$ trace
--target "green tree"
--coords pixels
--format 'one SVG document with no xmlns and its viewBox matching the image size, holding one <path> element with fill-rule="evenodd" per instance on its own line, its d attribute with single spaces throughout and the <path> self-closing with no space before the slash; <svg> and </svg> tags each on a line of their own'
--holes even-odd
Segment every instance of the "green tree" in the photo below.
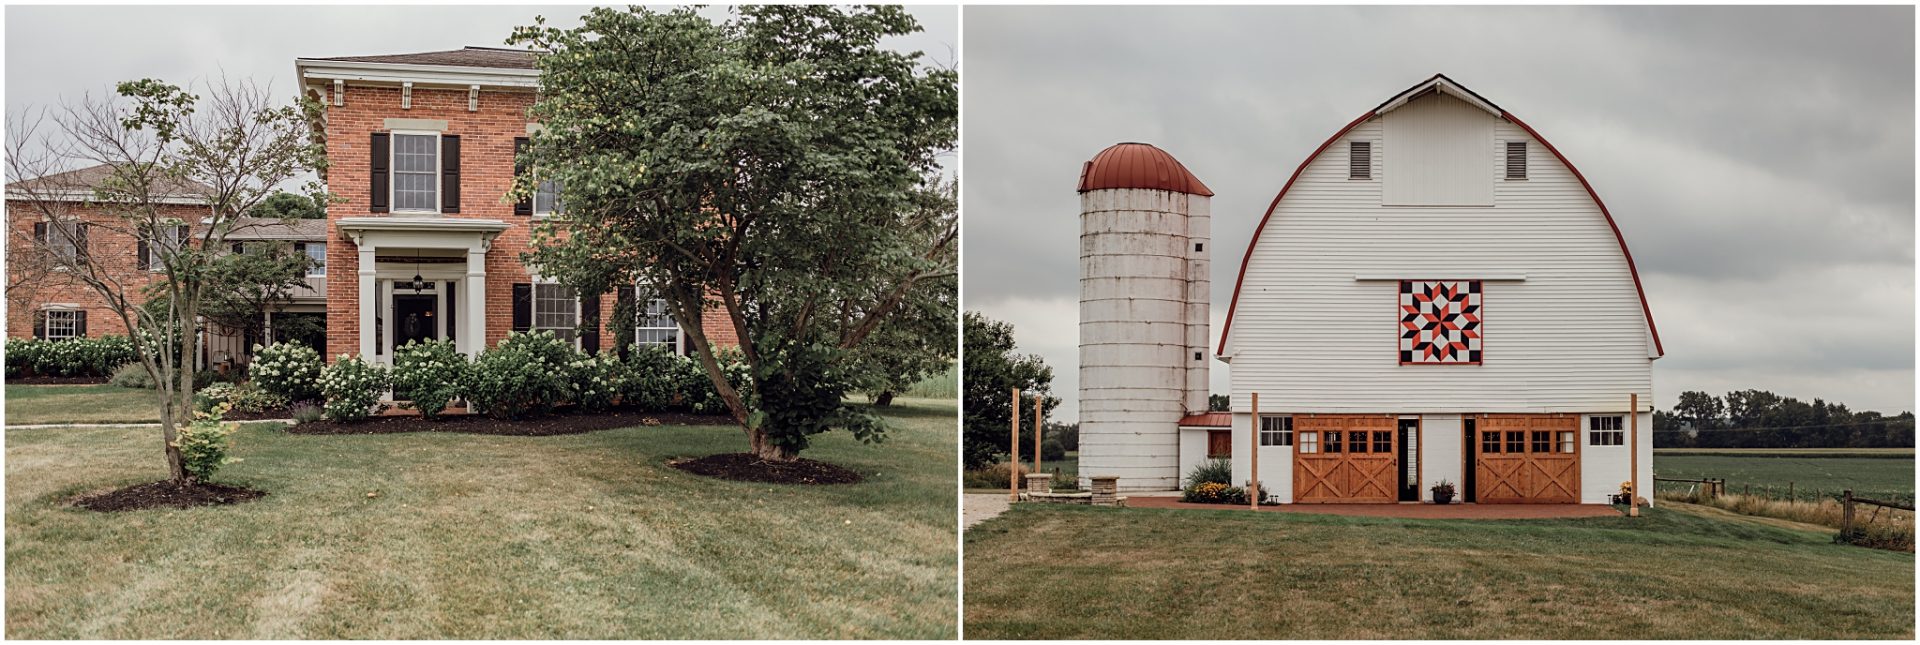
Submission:
<svg viewBox="0 0 1920 645">
<path fill-rule="evenodd" d="M 1040 399 L 1045 414 L 1050 416 L 1058 401 L 1050 392 L 1053 371 L 1038 355 L 1016 353 L 1012 324 L 989 319 L 977 312 L 965 312 L 963 326 L 964 343 L 963 372 L 964 400 L 963 461 L 966 468 L 973 469 L 989 465 L 1009 454 L 1012 412 L 1012 388 L 1021 389 L 1022 437 L 1031 437 L 1031 429 L 1044 424 L 1044 419 L 1031 419 L 1034 400 Z"/>
<path fill-rule="evenodd" d="M 295 253 L 290 243 L 283 241 L 248 241 L 242 253 L 220 254 L 212 260 L 205 274 L 206 287 L 201 312 L 204 318 L 229 329 L 242 331 L 251 337 L 264 339 L 265 314 L 290 300 L 293 291 L 306 285 L 306 274 L 313 260 L 302 253 Z M 282 338 L 309 330 L 302 329 L 280 329 Z M 162 281 L 150 288 L 162 291 L 169 286 Z M 302 325 L 307 319 L 291 318 L 290 325 Z"/>
<path fill-rule="evenodd" d="M 865 442 L 881 440 L 883 427 L 867 408 L 849 406 L 843 398 L 871 378 L 858 359 L 878 329 L 929 290 L 950 289 L 958 219 L 920 203 L 935 183 L 938 159 L 957 139 L 957 72 L 921 66 L 918 54 L 884 50 L 880 41 L 920 30 L 901 7 L 752 6 L 736 8 L 729 19 L 714 22 L 685 7 L 669 11 L 592 9 L 573 30 L 546 27 L 544 20 L 516 29 L 509 41 L 540 52 L 541 94 L 529 114 L 544 125 L 520 160 L 533 171 L 516 180 L 515 197 L 530 196 L 543 181 L 559 187 L 563 212 L 535 230 L 535 250 L 526 257 L 545 274 L 592 294 L 638 283 L 652 286 L 683 326 L 704 369 L 757 455 L 768 460 L 793 460 L 815 434 L 843 427 Z M 746 395 L 724 380 L 713 343 L 697 321 L 714 315 L 734 329 L 752 381 Z"/>
<path fill-rule="evenodd" d="M 326 219 L 325 197 L 281 191 L 271 195 L 253 208 L 249 215 L 254 217 L 281 220 L 304 219 Z"/>
</svg>

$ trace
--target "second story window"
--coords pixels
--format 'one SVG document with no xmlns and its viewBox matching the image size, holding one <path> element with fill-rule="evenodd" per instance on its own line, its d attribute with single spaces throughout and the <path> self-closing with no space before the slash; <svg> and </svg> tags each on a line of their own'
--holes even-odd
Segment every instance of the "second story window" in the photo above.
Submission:
<svg viewBox="0 0 1920 645">
<path fill-rule="evenodd" d="M 85 224 L 77 220 L 56 219 L 40 223 L 36 227 L 36 236 L 48 253 L 63 263 L 74 263 L 84 256 L 86 228 Z"/>
<path fill-rule="evenodd" d="M 392 136 L 392 194 L 393 210 L 397 212 L 438 212 L 439 167 L 437 134 L 407 134 L 395 132 Z"/>
<path fill-rule="evenodd" d="M 323 242 L 306 242 L 298 245 L 310 260 L 307 272 L 307 277 L 324 277 L 326 273 L 326 259 L 327 244 Z"/>
<path fill-rule="evenodd" d="M 560 191 L 560 183 L 554 180 L 544 180 L 538 185 L 533 206 L 535 216 L 548 216 L 561 212 Z"/>
</svg>

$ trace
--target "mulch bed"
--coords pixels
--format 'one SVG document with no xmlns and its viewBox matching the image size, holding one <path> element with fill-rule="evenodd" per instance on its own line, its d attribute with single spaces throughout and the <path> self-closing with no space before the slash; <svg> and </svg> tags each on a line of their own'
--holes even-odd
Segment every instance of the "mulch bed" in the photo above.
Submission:
<svg viewBox="0 0 1920 645">
<path fill-rule="evenodd" d="M 77 376 L 73 377 L 53 376 L 27 376 L 8 378 L 4 381 L 8 384 L 31 385 L 71 385 L 104 384 L 109 382 L 109 377 L 99 376 Z"/>
<path fill-rule="evenodd" d="M 288 426 L 285 431 L 292 434 L 315 435 L 351 435 L 435 432 L 514 436 L 548 436 L 578 434 L 644 425 L 729 425 L 733 423 L 731 417 L 720 415 L 698 415 L 675 413 L 644 413 L 628 411 L 615 411 L 601 414 L 558 414 L 515 420 L 501 420 L 479 415 L 450 416 L 434 422 L 419 416 L 381 416 L 355 423 L 338 423 L 325 420 Z"/>
<path fill-rule="evenodd" d="M 669 463 L 672 467 L 699 475 L 737 481 L 814 485 L 859 483 L 864 479 L 861 475 L 849 469 L 829 463 L 803 458 L 788 462 L 764 460 L 750 453 L 727 453 Z"/>
<path fill-rule="evenodd" d="M 163 480 L 128 487 L 79 499 L 74 502 L 75 507 L 102 512 L 112 512 L 159 508 L 189 508 L 201 506 L 228 505 L 254 500 L 266 496 L 266 492 L 240 487 L 209 483 L 190 483 L 182 485 L 169 480 Z"/>
</svg>

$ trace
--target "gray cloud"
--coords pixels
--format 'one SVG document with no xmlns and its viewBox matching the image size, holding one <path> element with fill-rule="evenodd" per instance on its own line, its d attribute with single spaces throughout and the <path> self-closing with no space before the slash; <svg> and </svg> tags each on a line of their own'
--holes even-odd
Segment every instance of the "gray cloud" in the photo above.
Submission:
<svg viewBox="0 0 1920 645">
<path fill-rule="evenodd" d="M 1669 354 L 1655 370 L 1663 405 L 1684 388 L 1762 387 L 1893 411 L 1912 409 L 1914 337 L 1914 16 L 1912 7 L 1539 7 L 1452 8 L 1448 7 L 968 7 L 965 73 L 965 295 L 968 308 L 1017 319 L 1066 310 L 1077 297 L 1077 198 L 1072 189 L 1082 161 L 1118 140 L 1148 141 L 1169 150 L 1215 190 L 1215 317 L 1224 316 L 1238 263 L 1256 222 L 1294 167 L 1338 128 L 1391 95 L 1437 71 L 1446 73 L 1526 120 L 1573 160 L 1603 196 L 1633 249 Z M 1036 323 L 1020 340 L 1067 374 L 1060 387 L 1072 396 L 1073 325 Z"/>
</svg>

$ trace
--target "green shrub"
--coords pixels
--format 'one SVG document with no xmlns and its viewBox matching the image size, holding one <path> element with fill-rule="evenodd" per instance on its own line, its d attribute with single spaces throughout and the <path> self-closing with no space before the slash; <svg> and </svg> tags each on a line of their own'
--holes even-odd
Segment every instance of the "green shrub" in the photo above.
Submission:
<svg viewBox="0 0 1920 645">
<path fill-rule="evenodd" d="M 9 378 L 29 376 L 34 374 L 47 343 L 33 338 L 10 338 L 5 341 L 5 375 Z"/>
<path fill-rule="evenodd" d="M 691 361 L 685 357 L 674 354 L 670 348 L 654 344 L 635 344 L 626 361 L 625 376 L 620 385 L 620 396 L 622 405 L 646 411 L 664 411 L 673 405 L 680 386 L 679 363 Z"/>
<path fill-rule="evenodd" d="M 27 338 L 9 339 L 6 344 L 6 376 L 109 377 L 120 367 L 137 360 L 131 341 L 127 337 L 110 335 L 90 338 L 76 338 L 53 341 Z"/>
<path fill-rule="evenodd" d="M 208 482 L 220 467 L 241 460 L 230 457 L 231 436 L 239 425 L 222 422 L 216 413 L 211 418 L 201 419 L 179 427 L 174 444 L 181 454 L 183 465 L 192 481 Z"/>
<path fill-rule="evenodd" d="M 157 386 L 143 363 L 135 362 L 124 365 L 115 370 L 109 381 L 110 384 L 119 387 L 133 389 L 157 389 Z"/>
<path fill-rule="evenodd" d="M 963 473 L 963 487 L 970 489 L 989 489 L 1006 490 L 1009 484 L 1010 468 L 1023 482 L 1027 471 L 1021 466 L 1014 466 L 1003 462 L 990 465 L 981 469 L 969 470 Z"/>
<path fill-rule="evenodd" d="M 350 422 L 364 420 L 373 414 L 381 396 L 390 387 L 390 378 L 386 367 L 371 364 L 358 357 L 343 355 L 324 370 L 320 378 L 321 393 L 325 398 L 325 417 L 338 422 Z"/>
<path fill-rule="evenodd" d="M 252 381 L 265 391 L 282 397 L 290 401 L 319 400 L 321 396 L 319 378 L 325 363 L 317 351 L 304 344 L 281 342 L 266 346 L 254 345 L 255 354 L 249 369 Z"/>
<path fill-rule="evenodd" d="M 1067 450 L 1059 441 L 1053 438 L 1047 438 L 1042 442 L 1041 449 L 1041 454 L 1043 461 L 1056 461 L 1065 459 Z"/>
<path fill-rule="evenodd" d="M 193 396 L 194 412 L 202 414 L 208 414 L 213 412 L 216 407 L 222 404 L 229 404 L 237 387 L 230 383 L 219 382 L 211 384 L 197 390 Z"/>
<path fill-rule="evenodd" d="M 676 378 L 675 392 L 677 396 L 668 408 L 698 414 L 725 414 L 730 411 L 697 357 L 680 356 L 675 369 Z M 720 366 L 723 377 L 745 400 L 751 400 L 751 378 L 750 369 L 738 348 L 729 347 L 718 350 L 715 357 Z"/>
<path fill-rule="evenodd" d="M 623 392 L 630 374 L 627 365 L 615 355 L 603 352 L 595 356 L 583 357 L 575 362 L 571 372 L 577 380 L 573 384 L 575 402 L 582 412 L 602 412 L 612 408 L 616 397 Z"/>
<path fill-rule="evenodd" d="M 448 404 L 464 394 L 471 366 L 466 356 L 457 351 L 452 341 L 436 340 L 423 342 L 412 341 L 395 351 L 392 384 L 397 397 L 409 400 L 401 406 L 418 409 L 426 419 L 438 419 Z"/>
<path fill-rule="evenodd" d="M 1247 504 L 1246 491 L 1242 488 L 1211 481 L 1205 481 L 1188 487 L 1183 490 L 1181 501 L 1192 503 L 1221 504 Z"/>
<path fill-rule="evenodd" d="M 1209 483 L 1216 483 L 1225 486 L 1230 485 L 1232 478 L 1232 468 L 1231 461 L 1227 459 L 1209 459 L 1194 467 L 1188 474 L 1186 478 L 1186 488 L 1192 488 L 1200 484 Z"/>
<path fill-rule="evenodd" d="M 321 419 L 325 413 L 321 407 L 310 402 L 303 402 L 295 403 L 289 410 L 289 416 L 298 424 L 312 423 Z"/>
<path fill-rule="evenodd" d="M 484 413 L 496 418 L 515 419 L 531 414 L 545 413 L 571 398 L 576 381 L 574 365 L 584 357 L 579 350 L 549 332 L 511 333 L 497 345 L 482 352 L 474 362 L 468 388 L 468 399 Z"/>
</svg>

